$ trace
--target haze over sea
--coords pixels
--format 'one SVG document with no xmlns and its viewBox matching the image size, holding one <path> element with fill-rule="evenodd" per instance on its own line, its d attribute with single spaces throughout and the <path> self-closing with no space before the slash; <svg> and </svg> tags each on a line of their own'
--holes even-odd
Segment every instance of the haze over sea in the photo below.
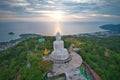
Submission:
<svg viewBox="0 0 120 80">
<path fill-rule="evenodd" d="M 104 30 L 99 28 L 99 26 L 106 24 L 109 24 L 105 22 L 66 22 L 62 23 L 62 21 L 58 26 L 58 24 L 51 22 L 0 22 L 0 42 L 3 42 L 13 40 L 20 37 L 18 36 L 21 34 L 33 33 L 31 34 L 37 34 L 49 36 L 54 36 L 57 31 L 61 32 L 62 35 L 69 35 L 78 34 L 89 33 L 101 31 L 105 31 Z M 10 32 L 14 32 L 15 34 L 16 35 L 11 35 L 7 34 Z"/>
</svg>

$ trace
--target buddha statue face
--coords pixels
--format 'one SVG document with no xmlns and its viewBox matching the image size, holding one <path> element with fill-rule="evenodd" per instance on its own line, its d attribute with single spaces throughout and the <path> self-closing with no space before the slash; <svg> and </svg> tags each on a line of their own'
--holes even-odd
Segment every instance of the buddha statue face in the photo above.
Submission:
<svg viewBox="0 0 120 80">
<path fill-rule="evenodd" d="M 61 37 L 59 32 L 57 32 L 56 36 L 56 40 L 59 41 L 61 40 Z"/>
</svg>

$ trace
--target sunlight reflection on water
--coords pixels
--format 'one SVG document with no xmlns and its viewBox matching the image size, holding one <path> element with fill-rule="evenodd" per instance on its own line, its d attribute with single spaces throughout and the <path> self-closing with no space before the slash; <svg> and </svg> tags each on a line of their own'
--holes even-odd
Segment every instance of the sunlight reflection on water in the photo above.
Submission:
<svg viewBox="0 0 120 80">
<path fill-rule="evenodd" d="M 3 41 L 14 39 L 19 37 L 18 36 L 21 34 L 28 33 L 33 33 L 42 35 L 53 36 L 58 32 L 59 32 L 63 35 L 79 34 L 80 33 L 88 33 L 100 31 L 104 31 L 97 26 L 99 26 L 103 24 L 101 23 L 80 23 L 82 22 L 78 23 L 68 23 L 70 22 L 66 23 L 53 23 L 37 22 L 7 22 L 1 23 L 0 21 L 0 42 Z M 10 32 L 14 32 L 16 34 L 13 36 L 9 36 L 8 33 Z"/>
</svg>

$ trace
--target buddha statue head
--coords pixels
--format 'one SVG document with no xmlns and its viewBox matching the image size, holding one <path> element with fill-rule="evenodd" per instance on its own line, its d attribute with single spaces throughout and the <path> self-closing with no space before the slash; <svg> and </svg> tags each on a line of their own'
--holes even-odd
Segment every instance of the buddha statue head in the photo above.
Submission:
<svg viewBox="0 0 120 80">
<path fill-rule="evenodd" d="M 61 36 L 59 32 L 57 32 L 56 36 L 56 40 L 59 41 L 61 40 Z"/>
</svg>

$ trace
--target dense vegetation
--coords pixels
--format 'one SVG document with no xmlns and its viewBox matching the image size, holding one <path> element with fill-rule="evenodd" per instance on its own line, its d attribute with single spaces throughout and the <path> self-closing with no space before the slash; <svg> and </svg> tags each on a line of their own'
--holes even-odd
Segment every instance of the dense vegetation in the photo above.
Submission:
<svg viewBox="0 0 120 80">
<path fill-rule="evenodd" d="M 12 79 L 19 80 L 41 80 L 45 79 L 43 77 L 47 71 L 51 70 L 52 66 L 52 62 L 50 61 L 45 61 L 42 59 L 45 48 L 51 53 L 53 44 L 52 44 L 55 39 L 54 37 L 43 37 L 45 38 L 45 42 L 43 43 L 39 43 L 38 38 L 32 38 L 22 42 L 15 46 L 10 48 L 7 50 L 0 52 L 0 80 L 14 80 Z M 73 43 L 75 44 L 75 47 L 80 47 L 80 49 L 78 53 L 81 55 L 85 63 L 89 64 L 93 70 L 99 74 L 101 76 L 102 80 L 119 80 L 120 78 L 120 56 L 120 48 L 119 50 L 120 44 L 120 37 L 116 37 L 98 38 L 94 38 L 88 37 L 90 38 L 84 37 L 78 37 L 80 38 L 73 36 L 67 36 L 63 37 L 63 39 L 65 42 L 65 47 L 68 48 L 72 42 Z"/>
<path fill-rule="evenodd" d="M 84 63 L 86 63 L 90 65 L 92 69 L 96 72 L 101 76 L 102 80 L 119 80 L 120 78 L 120 48 L 119 50 L 120 44 L 120 37 L 110 37 L 106 38 L 79 38 L 80 41 L 86 43 L 84 44 L 83 44 L 79 47 L 81 47 L 81 51 L 80 49 L 79 53 L 82 57 L 84 61 Z"/>
<path fill-rule="evenodd" d="M 45 36 L 44 38 L 45 38 L 45 42 L 44 43 L 40 43 L 38 42 L 38 38 L 32 38 L 28 40 L 24 41 L 13 47 L 12 47 L 5 51 L 0 52 L 0 80 L 13 80 L 13 79 L 17 80 L 21 79 L 19 80 L 41 80 L 45 79 L 43 77 L 47 71 L 52 69 L 52 62 L 50 61 L 45 60 L 47 61 L 45 61 L 42 59 L 45 47 L 46 48 L 50 51 L 51 51 L 52 47 L 52 42 L 54 38 L 50 37 L 47 37 L 47 40 Z"/>
<path fill-rule="evenodd" d="M 75 45 L 75 47 L 80 47 L 80 49 L 78 53 L 81 55 L 84 61 L 83 63 L 85 63 L 86 65 L 86 63 L 90 65 L 93 70 L 99 74 L 102 79 L 103 80 L 120 80 L 120 48 L 119 50 L 120 46 L 120 37 L 107 37 L 103 38 L 91 37 L 79 37 L 81 38 L 73 37 L 72 38 L 68 37 L 70 38 L 65 38 L 66 46 L 67 46 L 67 48 L 70 43 L 74 43 Z"/>
</svg>

